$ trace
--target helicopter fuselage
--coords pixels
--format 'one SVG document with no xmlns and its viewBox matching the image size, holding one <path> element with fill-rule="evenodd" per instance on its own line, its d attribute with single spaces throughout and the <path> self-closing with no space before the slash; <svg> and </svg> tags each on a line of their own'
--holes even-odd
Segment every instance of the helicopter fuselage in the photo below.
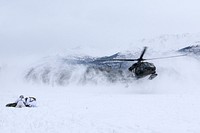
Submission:
<svg viewBox="0 0 200 133">
<path fill-rule="evenodd" d="M 153 63 L 145 62 L 136 62 L 138 63 L 134 63 L 129 69 L 129 71 L 133 72 L 137 78 L 141 78 L 149 75 L 151 76 L 152 75 L 157 75 L 156 72 L 156 68 Z"/>
</svg>

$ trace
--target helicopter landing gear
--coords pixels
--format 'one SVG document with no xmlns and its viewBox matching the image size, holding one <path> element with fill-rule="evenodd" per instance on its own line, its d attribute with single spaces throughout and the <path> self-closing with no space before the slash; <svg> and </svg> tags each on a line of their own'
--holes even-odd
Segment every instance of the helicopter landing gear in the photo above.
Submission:
<svg viewBox="0 0 200 133">
<path fill-rule="evenodd" d="M 151 80 L 155 78 L 158 74 L 154 73 L 153 75 L 152 73 L 148 79 Z"/>
</svg>

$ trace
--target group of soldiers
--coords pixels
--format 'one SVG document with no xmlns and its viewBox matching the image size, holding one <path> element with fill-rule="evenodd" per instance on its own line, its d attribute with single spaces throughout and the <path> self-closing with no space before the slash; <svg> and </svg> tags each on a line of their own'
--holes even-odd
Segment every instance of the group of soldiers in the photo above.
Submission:
<svg viewBox="0 0 200 133">
<path fill-rule="evenodd" d="M 25 97 L 22 95 L 20 95 L 18 99 L 13 103 L 10 103 L 5 106 L 8 107 L 15 107 L 19 108 L 26 107 L 36 107 L 36 98 L 34 97 Z"/>
</svg>

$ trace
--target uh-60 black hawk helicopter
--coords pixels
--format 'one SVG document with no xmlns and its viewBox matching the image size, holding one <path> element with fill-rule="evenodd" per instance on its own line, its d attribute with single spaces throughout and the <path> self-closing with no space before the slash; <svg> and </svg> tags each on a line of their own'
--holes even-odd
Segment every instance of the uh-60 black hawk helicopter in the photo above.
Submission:
<svg viewBox="0 0 200 133">
<path fill-rule="evenodd" d="M 156 68 L 154 64 L 149 62 L 145 62 L 148 60 L 164 59 L 169 58 L 173 58 L 177 57 L 186 56 L 186 54 L 182 55 L 171 56 L 165 57 L 154 58 L 148 59 L 144 59 L 143 57 L 147 49 L 147 47 L 144 47 L 144 48 L 139 58 L 137 59 L 122 59 L 114 58 L 116 59 L 101 60 L 104 61 L 120 61 L 124 62 L 128 61 L 128 62 L 132 61 L 136 61 L 136 63 L 135 63 L 130 67 L 127 69 L 131 72 L 134 73 L 134 74 L 136 78 L 137 79 L 145 77 L 149 75 L 150 75 L 149 78 L 150 80 L 154 78 L 158 75 L 156 72 Z"/>
</svg>

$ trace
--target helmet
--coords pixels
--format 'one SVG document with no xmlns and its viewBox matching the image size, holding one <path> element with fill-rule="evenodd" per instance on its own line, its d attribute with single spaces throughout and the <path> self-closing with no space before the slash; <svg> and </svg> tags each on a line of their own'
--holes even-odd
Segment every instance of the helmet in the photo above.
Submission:
<svg viewBox="0 0 200 133">
<path fill-rule="evenodd" d="M 23 99 L 24 97 L 25 96 L 21 95 L 18 97 Z"/>
</svg>

